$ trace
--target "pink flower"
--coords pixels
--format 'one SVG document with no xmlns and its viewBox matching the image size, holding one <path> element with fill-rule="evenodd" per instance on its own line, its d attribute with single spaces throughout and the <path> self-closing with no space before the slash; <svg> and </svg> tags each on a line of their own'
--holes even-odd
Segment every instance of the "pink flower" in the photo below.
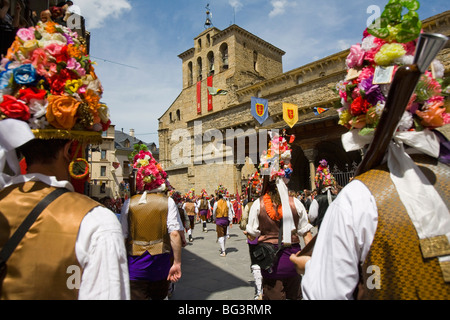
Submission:
<svg viewBox="0 0 450 320">
<path fill-rule="evenodd" d="M 365 52 L 364 52 L 359 44 L 355 45 L 354 45 L 350 48 L 350 52 L 346 60 L 347 67 L 350 68 L 358 67 L 362 66 L 364 60 Z"/>
<path fill-rule="evenodd" d="M 63 52 L 64 48 L 65 47 L 55 43 L 52 43 L 50 44 L 44 48 L 48 53 L 54 57 L 58 56 L 59 55 Z"/>
<path fill-rule="evenodd" d="M 406 55 L 414 55 L 416 50 L 416 46 L 415 41 L 410 41 L 412 42 L 404 43 L 402 44 L 406 52 Z"/>
<path fill-rule="evenodd" d="M 450 113 L 446 113 L 445 111 L 442 115 L 444 122 L 445 126 L 447 124 L 450 124 Z"/>
<path fill-rule="evenodd" d="M 375 71 L 375 68 L 371 66 L 370 67 L 366 67 L 362 69 L 361 73 L 358 78 L 358 79 L 359 84 L 362 80 L 367 79 L 373 76 Z"/>
<path fill-rule="evenodd" d="M 38 67 L 41 64 L 47 64 L 47 56 L 46 52 L 42 49 L 40 48 L 38 48 L 34 50 L 31 56 L 31 63 L 34 67 Z"/>
<path fill-rule="evenodd" d="M 22 28 L 18 30 L 16 34 L 20 40 L 24 42 L 27 41 L 34 40 L 35 38 L 35 36 L 33 28 Z"/>
<path fill-rule="evenodd" d="M 76 71 L 80 77 L 81 77 L 87 74 L 86 73 L 85 69 L 82 68 L 80 63 L 74 58 L 69 58 L 67 62 L 67 69 L 70 69 Z"/>
</svg>

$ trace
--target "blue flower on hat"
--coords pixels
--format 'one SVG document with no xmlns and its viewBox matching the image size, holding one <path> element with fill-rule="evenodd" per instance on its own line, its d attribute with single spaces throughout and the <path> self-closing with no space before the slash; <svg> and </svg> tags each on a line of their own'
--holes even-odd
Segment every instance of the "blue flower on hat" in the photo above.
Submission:
<svg viewBox="0 0 450 320">
<path fill-rule="evenodd" d="M 7 70 L 5 71 L 0 73 L 0 90 L 3 89 L 7 88 L 9 84 L 11 78 L 13 74 L 13 70 Z"/>
<path fill-rule="evenodd" d="M 18 84 L 23 85 L 30 84 L 36 81 L 37 74 L 36 70 L 33 65 L 29 64 L 25 64 L 18 67 L 13 70 L 14 78 L 15 82 Z"/>
</svg>

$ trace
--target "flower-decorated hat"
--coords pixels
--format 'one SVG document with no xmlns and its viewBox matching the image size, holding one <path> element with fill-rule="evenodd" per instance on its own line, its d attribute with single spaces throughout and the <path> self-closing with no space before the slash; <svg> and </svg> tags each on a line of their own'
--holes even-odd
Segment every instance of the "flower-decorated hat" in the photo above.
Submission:
<svg viewBox="0 0 450 320">
<path fill-rule="evenodd" d="M 227 192 L 227 188 L 226 188 L 221 184 L 220 183 L 218 187 L 215 191 L 216 196 L 223 195 L 221 196 L 226 196 Z"/>
<path fill-rule="evenodd" d="M 358 129 L 361 136 L 372 133 L 378 125 L 394 75 L 400 66 L 412 64 L 422 24 L 416 11 L 421 7 L 417 0 L 401 1 L 390 0 L 380 18 L 364 31 L 362 42 L 352 46 L 346 61 L 347 67 L 347 75 L 346 79 L 338 83 L 336 89 L 340 96 L 342 107 L 338 110 L 340 118 L 339 123 L 349 129 Z M 427 128 L 435 128 L 450 123 L 450 110 L 449 105 L 445 106 L 443 90 L 448 93 L 449 88 L 442 88 L 444 68 L 441 62 L 435 60 L 431 66 L 431 70 L 426 72 L 422 75 L 408 106 L 399 125 L 398 131 L 421 131 Z M 408 12 L 402 15 L 405 6 Z"/>
<path fill-rule="evenodd" d="M 259 167 L 261 176 L 266 175 L 270 175 L 270 180 L 274 180 L 278 177 L 284 178 L 287 181 L 290 177 L 292 173 L 292 167 L 290 162 L 291 156 L 291 149 L 284 135 L 280 135 L 276 133 L 270 132 L 271 140 L 269 143 L 268 150 L 262 152 L 260 159 L 260 163 Z M 296 136 L 291 135 L 289 143 L 292 143 Z"/>
<path fill-rule="evenodd" d="M 133 168 L 137 169 L 136 178 L 136 190 L 141 191 L 163 191 L 166 189 L 166 185 L 167 173 L 163 169 L 159 163 L 157 163 L 152 154 L 145 145 L 135 145 L 135 150 L 131 155 L 133 162 Z"/>
<path fill-rule="evenodd" d="M 270 132 L 271 140 L 268 146 L 268 150 L 263 152 L 260 157 L 260 175 L 268 177 L 269 183 L 275 183 L 281 202 L 281 215 L 279 211 L 276 219 L 279 220 L 282 216 L 283 222 L 283 242 L 287 244 L 291 243 L 291 234 L 293 234 L 295 227 L 292 211 L 289 204 L 289 194 L 287 184 L 292 173 L 292 167 L 290 162 L 291 156 L 291 148 L 289 144 L 293 142 L 296 136 L 290 135 L 288 144 L 286 139 L 285 130 L 282 135 L 274 132 Z M 270 200 L 265 202 L 266 210 L 270 210 L 272 202 L 267 196 L 267 194 L 261 194 L 263 200 Z M 263 177 L 263 193 L 266 187 L 265 182 Z"/>
<path fill-rule="evenodd" d="M 68 28 L 50 21 L 45 23 L 39 22 L 36 27 L 19 29 L 15 40 L 0 64 L 0 120 L 7 119 L 17 119 L 27 123 L 36 137 L 40 139 L 68 139 L 91 143 L 102 143 L 101 132 L 106 130 L 110 123 L 107 105 L 100 102 L 103 91 L 101 84 L 94 71 L 93 64 L 88 55 L 84 40 Z"/>
<path fill-rule="evenodd" d="M 327 162 L 324 158 L 319 163 L 319 165 L 316 171 L 315 180 L 316 187 L 319 188 L 321 187 L 323 189 L 328 187 L 332 187 L 336 185 L 336 182 L 334 177 L 331 173 Z"/>
</svg>

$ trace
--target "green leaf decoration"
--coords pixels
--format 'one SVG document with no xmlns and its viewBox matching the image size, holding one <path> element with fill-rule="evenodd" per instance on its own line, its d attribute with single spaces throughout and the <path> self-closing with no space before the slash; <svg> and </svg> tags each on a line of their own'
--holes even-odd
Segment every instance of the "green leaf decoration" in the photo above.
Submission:
<svg viewBox="0 0 450 320">
<path fill-rule="evenodd" d="M 367 31 L 372 35 L 378 38 L 386 40 L 390 42 L 394 40 L 400 43 L 406 43 L 415 40 L 420 34 L 422 26 L 418 13 L 416 12 L 420 7 L 419 1 L 415 0 L 390 0 L 380 17 L 370 26 L 368 27 Z M 402 12 L 405 7 L 408 11 L 406 14 L 402 16 Z"/>
<path fill-rule="evenodd" d="M 374 132 L 375 130 L 376 129 L 372 128 L 365 127 L 363 128 L 359 131 L 359 135 L 364 136 L 368 135 Z"/>
</svg>

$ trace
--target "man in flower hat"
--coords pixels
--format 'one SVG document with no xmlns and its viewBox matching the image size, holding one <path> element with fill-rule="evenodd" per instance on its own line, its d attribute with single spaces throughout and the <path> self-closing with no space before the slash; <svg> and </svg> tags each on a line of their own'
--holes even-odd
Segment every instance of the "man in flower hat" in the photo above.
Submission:
<svg viewBox="0 0 450 320">
<path fill-rule="evenodd" d="M 199 210 L 194 198 L 195 198 L 195 192 L 194 190 L 190 190 L 186 195 L 185 202 L 182 207 L 185 213 L 189 220 L 189 229 L 187 230 L 189 242 L 193 242 L 193 231 L 195 227 L 195 221 L 199 212 Z"/>
<path fill-rule="evenodd" d="M 216 225 L 217 239 L 220 246 L 220 257 L 226 257 L 226 251 L 225 247 L 226 241 L 226 237 L 228 232 L 228 228 L 232 223 L 233 217 L 231 204 L 223 196 L 227 194 L 227 189 L 221 185 L 220 185 L 216 192 L 218 199 L 214 204 L 213 211 L 213 219 Z"/>
<path fill-rule="evenodd" d="M 319 193 L 312 201 L 309 210 L 308 214 L 310 222 L 319 229 L 327 209 L 331 203 L 337 196 L 334 194 L 336 186 L 336 182 L 334 177 L 331 173 L 327 161 L 323 158 L 319 163 L 316 174 L 315 179 L 316 187 Z"/>
<path fill-rule="evenodd" d="M 145 145 L 139 145 L 139 151 L 135 150 L 131 157 L 133 161 L 133 168 L 137 170 L 136 175 L 136 189 L 138 193 L 124 203 L 121 214 L 121 220 L 124 236 L 126 238 L 129 264 L 131 300 L 161 300 L 167 298 L 170 282 L 176 283 L 181 277 L 181 256 L 182 240 L 179 232 L 183 230 L 183 225 L 179 215 L 177 206 L 171 197 L 166 196 L 167 187 L 166 182 L 167 174 L 153 157 L 151 153 Z"/>
<path fill-rule="evenodd" d="M 196 204 L 198 208 L 200 217 L 202 221 L 203 228 L 203 232 L 207 232 L 207 224 L 206 224 L 208 212 L 212 210 L 208 200 L 208 195 L 205 189 L 201 190 L 201 195 L 200 199 L 198 199 Z"/>
<path fill-rule="evenodd" d="M 444 101 L 431 74 L 427 70 L 448 39 L 440 35 L 420 34 L 420 21 L 415 11 L 419 6 L 418 1 L 398 2 L 390 1 L 377 24 L 386 28 L 371 28 L 364 34 L 363 47 L 364 54 L 358 67 L 367 86 L 375 87 L 373 77 L 364 73 L 364 68 L 371 68 L 373 62 L 389 67 L 401 62 L 401 57 L 417 49 L 411 65 L 398 66 L 387 97 L 379 97 L 368 104 L 384 105 L 379 121 L 374 121 L 369 108 L 349 122 L 343 121 L 357 129 L 343 135 L 343 146 L 349 150 L 369 146 L 353 180 L 341 191 L 335 201 L 331 204 L 323 221 L 311 256 L 292 257 L 300 272 L 305 272 L 302 283 L 304 299 L 385 299 L 394 300 L 441 299 L 446 300 L 450 298 L 450 254 L 449 167 L 441 162 L 447 156 L 439 153 L 446 149 L 440 147 L 440 139 L 432 129 L 445 123 L 445 108 L 436 113 L 436 107 Z M 404 3 L 410 12 L 406 16 L 401 15 Z M 364 100 L 368 98 L 368 94 L 359 96 Z M 394 60 L 390 60 L 395 54 L 401 55 Z M 376 128 L 375 135 L 370 133 Z"/>
<path fill-rule="evenodd" d="M 101 87 L 82 42 L 71 30 L 51 22 L 45 23 L 40 22 L 36 28 L 20 29 L 12 46 L 0 65 L 0 185 L 0 266 L 3 271 L 1 279 L 1 299 L 129 299 L 128 271 L 124 244 L 120 224 L 113 212 L 87 197 L 74 191 L 77 184 L 88 176 L 88 165 L 81 155 L 86 143 L 98 143 L 102 141 L 101 133 L 109 124 L 107 107 L 100 103 Z M 17 153 L 25 158 L 20 165 Z"/>
<path fill-rule="evenodd" d="M 297 300 L 301 299 L 300 284 L 300 277 L 296 272 L 295 266 L 289 259 L 290 255 L 300 251 L 300 236 L 307 243 L 312 239 L 311 231 L 312 226 L 308 221 L 306 210 L 300 200 L 289 196 L 286 184 L 289 180 L 292 170 L 290 163 L 291 155 L 291 150 L 286 138 L 277 134 L 273 134 L 270 141 L 268 150 L 261 155 L 260 173 L 263 183 L 261 197 L 255 200 L 251 206 L 246 230 L 247 236 L 251 241 L 258 237 L 258 244 L 252 253 L 257 259 L 253 262 L 260 265 L 263 279 L 263 300 L 279 300 L 290 299 Z M 268 246 L 276 253 L 271 262 L 269 259 L 257 260 L 266 256 L 264 248 Z"/>
</svg>

